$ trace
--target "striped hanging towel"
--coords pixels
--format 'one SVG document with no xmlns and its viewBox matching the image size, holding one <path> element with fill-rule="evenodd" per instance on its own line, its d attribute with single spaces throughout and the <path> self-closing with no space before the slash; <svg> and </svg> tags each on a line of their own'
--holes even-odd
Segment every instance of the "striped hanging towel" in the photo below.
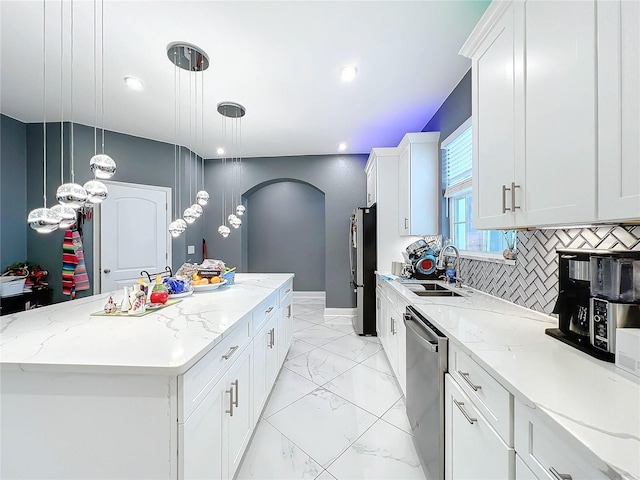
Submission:
<svg viewBox="0 0 640 480">
<path fill-rule="evenodd" d="M 72 235 L 74 250 L 78 260 L 73 277 L 76 291 L 89 290 L 90 288 L 90 284 L 88 275 L 86 269 L 84 259 L 83 246 L 81 237 L 78 231 L 73 231 Z"/>
<path fill-rule="evenodd" d="M 62 280 L 62 290 L 64 295 L 69 295 L 73 298 L 75 298 L 75 288 L 74 275 L 78 262 L 78 258 L 75 252 L 73 237 L 73 232 L 68 229 L 65 233 L 63 243 L 63 257 Z"/>
</svg>

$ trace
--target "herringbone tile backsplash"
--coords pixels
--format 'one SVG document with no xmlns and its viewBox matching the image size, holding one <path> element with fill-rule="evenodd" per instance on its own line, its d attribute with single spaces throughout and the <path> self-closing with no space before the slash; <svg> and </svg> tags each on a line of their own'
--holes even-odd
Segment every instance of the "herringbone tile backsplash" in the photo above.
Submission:
<svg viewBox="0 0 640 480">
<path fill-rule="evenodd" d="M 523 306 L 545 313 L 551 313 L 558 294 L 558 271 L 557 248 L 589 249 L 640 250 L 640 226 L 604 226 L 582 229 L 517 231 L 517 244 L 518 256 L 515 266 L 467 259 L 460 259 L 460 274 L 466 284 L 485 292 Z"/>
</svg>

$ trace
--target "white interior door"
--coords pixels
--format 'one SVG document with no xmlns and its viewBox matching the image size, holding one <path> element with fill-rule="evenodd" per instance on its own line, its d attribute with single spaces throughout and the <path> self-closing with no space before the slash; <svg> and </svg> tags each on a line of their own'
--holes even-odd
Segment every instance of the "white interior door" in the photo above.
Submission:
<svg viewBox="0 0 640 480">
<path fill-rule="evenodd" d="M 162 271 L 167 265 L 171 265 L 171 244 L 168 231 L 171 193 L 170 189 L 164 187 L 108 182 L 109 198 L 100 205 L 100 292 L 111 292 L 133 284 L 141 275 L 141 271 L 156 272 Z"/>
</svg>

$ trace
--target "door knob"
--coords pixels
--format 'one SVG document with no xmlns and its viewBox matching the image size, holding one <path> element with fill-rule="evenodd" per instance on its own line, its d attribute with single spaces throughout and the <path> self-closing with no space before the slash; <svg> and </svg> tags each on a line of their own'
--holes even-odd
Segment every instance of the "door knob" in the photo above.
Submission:
<svg viewBox="0 0 640 480">
<path fill-rule="evenodd" d="M 107 274 L 111 272 L 111 270 L 112 269 L 106 268 L 102 271 L 106 274 Z"/>
</svg>

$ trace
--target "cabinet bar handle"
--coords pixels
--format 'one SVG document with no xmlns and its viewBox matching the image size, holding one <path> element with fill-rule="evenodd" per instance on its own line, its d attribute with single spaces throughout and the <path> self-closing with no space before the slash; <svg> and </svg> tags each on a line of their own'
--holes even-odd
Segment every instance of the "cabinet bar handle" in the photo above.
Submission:
<svg viewBox="0 0 640 480">
<path fill-rule="evenodd" d="M 232 356 L 239 347 L 238 345 L 231 347 L 229 351 L 224 355 L 223 354 L 222 359 L 227 360 Z"/>
<path fill-rule="evenodd" d="M 455 398 L 453 401 L 465 417 L 470 424 L 475 424 L 473 423 L 477 422 L 477 418 L 471 417 L 469 415 L 463 408 L 464 404 L 463 402 L 458 402 Z"/>
<path fill-rule="evenodd" d="M 408 218 L 405 217 L 404 222 L 404 229 L 407 230 L 408 228 Z"/>
<path fill-rule="evenodd" d="M 265 312 L 266 314 L 270 313 L 273 309 L 274 307 L 272 306 L 268 308 Z"/>
<path fill-rule="evenodd" d="M 554 477 L 558 480 L 572 480 L 572 476 L 569 474 L 564 474 L 557 472 L 557 471 L 554 467 L 550 467 L 550 471 Z"/>
<path fill-rule="evenodd" d="M 396 334 L 395 325 L 395 320 L 392 316 L 391 318 L 391 331 L 392 335 L 394 335 Z"/>
<path fill-rule="evenodd" d="M 371 195 L 369 192 L 368 196 L 368 200 L 371 201 Z"/>
<path fill-rule="evenodd" d="M 512 190 L 505 185 L 502 185 L 502 212 L 503 214 L 507 212 L 507 211 L 511 211 L 511 208 L 507 208 L 506 205 L 506 192 Z"/>
<path fill-rule="evenodd" d="M 226 413 L 230 414 L 231 418 L 233 415 L 234 406 L 233 397 L 233 387 L 232 387 L 224 392 L 229 393 L 230 397 L 230 399 L 229 410 L 225 410 Z"/>
<path fill-rule="evenodd" d="M 274 329 L 273 327 L 270 331 L 269 329 L 269 341 L 268 346 L 269 348 L 273 348 L 275 342 L 274 335 Z"/>
<path fill-rule="evenodd" d="M 476 391 L 482 388 L 480 385 L 476 385 L 470 381 L 469 376 L 471 375 L 467 372 L 462 372 L 461 370 L 457 370 L 457 373 L 459 373 L 468 385 L 475 391 Z"/>
<path fill-rule="evenodd" d="M 290 303 L 288 306 L 288 313 L 287 318 L 291 318 L 292 314 L 292 306 Z"/>
<path fill-rule="evenodd" d="M 239 383 L 237 379 L 233 382 L 232 381 L 232 385 L 235 386 L 235 401 L 233 402 L 233 406 L 236 407 L 238 407 L 239 389 Z M 233 386 L 232 389 L 233 391 Z"/>
<path fill-rule="evenodd" d="M 512 182 L 511 185 L 511 190 L 512 206 L 513 212 L 521 207 L 516 205 L 515 190 L 516 188 L 520 188 L 520 185 L 516 185 L 515 182 Z"/>
</svg>

